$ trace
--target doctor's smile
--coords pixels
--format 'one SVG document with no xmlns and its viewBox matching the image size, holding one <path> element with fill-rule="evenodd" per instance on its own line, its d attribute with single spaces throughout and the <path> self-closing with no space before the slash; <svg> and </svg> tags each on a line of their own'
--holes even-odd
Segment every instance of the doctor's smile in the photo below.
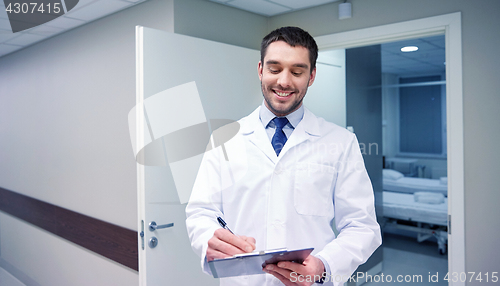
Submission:
<svg viewBox="0 0 500 286">
<path fill-rule="evenodd" d="M 291 92 L 281 92 L 274 90 L 275 93 L 280 97 L 287 97 L 293 93 Z"/>
</svg>

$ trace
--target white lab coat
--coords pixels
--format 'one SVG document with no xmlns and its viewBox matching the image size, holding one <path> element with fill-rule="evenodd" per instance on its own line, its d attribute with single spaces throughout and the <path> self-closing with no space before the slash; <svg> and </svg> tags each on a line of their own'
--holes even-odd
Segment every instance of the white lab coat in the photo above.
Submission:
<svg viewBox="0 0 500 286">
<path fill-rule="evenodd" d="M 346 280 L 360 264 L 364 263 L 381 243 L 380 228 L 376 220 L 373 191 L 355 135 L 343 128 L 317 117 L 305 108 L 303 120 L 298 124 L 282 150 L 278 158 L 259 118 L 259 107 L 252 113 L 239 121 L 240 129 L 237 135 L 224 144 L 224 149 L 219 147 L 205 153 L 186 211 L 187 216 L 186 225 L 193 249 L 200 256 L 203 272 L 211 273 L 205 258 L 208 241 L 219 226 L 216 219 L 217 214 L 222 215 L 231 229 L 238 234 L 255 237 L 257 250 L 281 248 L 295 249 L 314 247 L 313 255 L 321 256 L 327 262 L 330 269 L 329 280 Z M 221 285 L 276 285 L 280 282 L 269 274 L 221 278 Z M 337 239 L 331 227 L 334 217 L 336 226 L 340 233 Z"/>
</svg>

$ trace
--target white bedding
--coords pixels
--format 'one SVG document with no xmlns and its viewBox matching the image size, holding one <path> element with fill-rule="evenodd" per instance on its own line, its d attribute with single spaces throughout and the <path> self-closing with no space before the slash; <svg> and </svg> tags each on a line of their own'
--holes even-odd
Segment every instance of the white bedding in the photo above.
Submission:
<svg viewBox="0 0 500 286">
<path fill-rule="evenodd" d="M 431 204 L 415 202 L 413 194 L 409 194 L 383 191 L 383 216 L 397 219 L 408 220 L 446 226 L 447 224 L 447 209 L 448 205 L 447 198 L 444 198 L 444 203 L 440 204 Z"/>
<path fill-rule="evenodd" d="M 399 192 L 404 193 L 413 193 L 422 191 L 429 192 L 434 192 L 441 193 L 447 197 L 447 184 L 443 184 L 440 180 L 434 179 L 418 178 L 408 177 L 404 177 L 396 180 L 383 179 L 383 189 L 387 191 Z"/>
</svg>

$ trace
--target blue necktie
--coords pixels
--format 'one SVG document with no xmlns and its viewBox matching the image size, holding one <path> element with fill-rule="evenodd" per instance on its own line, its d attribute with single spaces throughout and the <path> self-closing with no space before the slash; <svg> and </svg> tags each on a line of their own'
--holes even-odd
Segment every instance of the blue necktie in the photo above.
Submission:
<svg viewBox="0 0 500 286">
<path fill-rule="evenodd" d="M 282 149 L 287 140 L 287 138 L 282 129 L 289 122 L 287 118 L 285 117 L 281 118 L 275 117 L 273 121 L 276 127 L 275 132 L 275 133 L 271 141 L 272 144 L 277 156 L 279 156 L 280 152 Z"/>
</svg>

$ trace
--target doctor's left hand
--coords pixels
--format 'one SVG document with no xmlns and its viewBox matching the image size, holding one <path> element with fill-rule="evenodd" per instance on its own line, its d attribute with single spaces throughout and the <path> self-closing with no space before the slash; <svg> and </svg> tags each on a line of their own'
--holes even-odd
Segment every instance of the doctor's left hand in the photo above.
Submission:
<svg viewBox="0 0 500 286">
<path fill-rule="evenodd" d="M 297 263 L 289 261 L 282 261 L 277 264 L 270 264 L 266 266 L 263 270 L 267 273 L 271 274 L 277 278 L 283 283 L 287 286 L 301 285 L 309 286 L 314 284 L 315 280 L 320 280 L 317 278 L 321 278 L 325 270 L 325 268 L 321 260 L 313 255 L 309 255 L 302 264 Z"/>
</svg>

